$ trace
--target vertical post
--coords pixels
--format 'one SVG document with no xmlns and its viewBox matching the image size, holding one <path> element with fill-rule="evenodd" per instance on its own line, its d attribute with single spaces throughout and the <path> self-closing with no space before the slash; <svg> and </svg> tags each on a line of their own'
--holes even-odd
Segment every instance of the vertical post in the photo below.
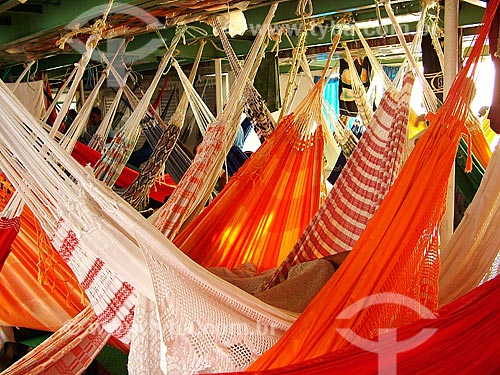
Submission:
<svg viewBox="0 0 500 375">
<path fill-rule="evenodd" d="M 446 0 L 444 14 L 444 32 L 445 36 L 444 45 L 444 99 L 448 94 L 449 90 L 456 76 L 458 68 L 458 0 Z M 443 248 L 449 241 L 453 233 L 454 217 L 455 178 L 455 166 L 453 165 L 451 174 L 449 179 L 448 186 L 446 206 L 446 211 L 440 228 L 441 244 Z"/>
<path fill-rule="evenodd" d="M 85 95 L 84 84 L 83 79 L 79 81 L 80 101 L 80 108 L 83 107 L 83 106 L 85 102 Z"/>
<path fill-rule="evenodd" d="M 215 74 L 216 96 L 216 106 L 217 116 L 218 116 L 222 113 L 224 100 L 223 95 L 223 91 L 222 72 L 222 59 L 218 58 L 216 59 L 215 60 Z"/>
</svg>

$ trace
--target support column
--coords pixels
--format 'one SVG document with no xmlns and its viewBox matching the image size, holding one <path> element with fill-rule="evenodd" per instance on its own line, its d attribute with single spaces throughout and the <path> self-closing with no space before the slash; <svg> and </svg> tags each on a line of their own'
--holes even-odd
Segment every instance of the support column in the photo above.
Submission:
<svg viewBox="0 0 500 375">
<path fill-rule="evenodd" d="M 450 88 L 456 76 L 458 69 L 458 4 L 458 0 L 446 0 L 444 14 L 444 33 L 445 37 L 444 44 L 444 98 L 446 99 Z M 449 179 L 446 206 L 446 211 L 440 228 L 441 244 L 443 248 L 449 241 L 453 233 L 454 219 L 455 178 L 455 166 L 453 165 L 451 174 Z"/>
</svg>

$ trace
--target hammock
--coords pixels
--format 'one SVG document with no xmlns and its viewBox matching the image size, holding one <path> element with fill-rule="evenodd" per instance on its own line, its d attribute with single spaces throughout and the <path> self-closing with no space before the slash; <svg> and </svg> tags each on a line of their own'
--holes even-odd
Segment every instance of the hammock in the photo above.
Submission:
<svg viewBox="0 0 500 375">
<path fill-rule="evenodd" d="M 177 184 L 167 175 L 165 175 L 160 179 L 156 180 L 149 192 L 149 197 L 159 202 L 163 202 L 167 196 L 171 194 Z M 77 142 L 71 156 L 79 163 L 83 166 L 89 165 L 93 167 L 101 157 L 100 153 L 83 144 L 84 143 Z M 139 173 L 131 168 L 125 167 L 115 183 L 116 186 L 122 188 L 127 188 L 137 177 Z"/>
<path fill-rule="evenodd" d="M 225 188 L 203 212 L 175 238 L 175 244 L 198 263 L 204 266 L 224 266 L 230 268 L 243 263 L 252 262 L 262 269 L 274 267 L 282 260 L 319 207 L 321 186 L 321 176 L 323 165 L 323 132 L 320 126 L 313 130 L 310 126 L 316 117 L 320 121 L 317 111 L 321 111 L 321 81 L 296 113 L 285 117 L 267 140 L 229 181 Z M 306 111 L 312 114 L 304 121 Z M 305 125 L 302 131 L 300 125 Z"/>
<path fill-rule="evenodd" d="M 369 339 L 377 334 L 379 327 L 394 328 L 415 321 L 419 316 L 414 312 L 401 308 L 401 298 L 410 298 L 432 311 L 437 310 L 438 246 L 438 229 L 445 210 L 447 184 L 461 133 L 465 128 L 466 113 L 471 93 L 471 81 L 469 77 L 474 77 L 486 36 L 498 5 L 497 1 L 488 3 L 483 24 L 466 64 L 457 77 L 444 104 L 435 115 L 428 115 L 430 122 L 429 128 L 419 141 L 404 166 L 393 186 L 347 258 L 329 281 L 279 342 L 264 354 L 251 366 L 251 370 L 262 370 L 291 365 L 344 348 L 348 343 L 336 329 L 346 327 L 356 334 Z M 399 294 L 400 298 L 388 298 L 384 304 L 375 304 L 353 314 L 348 319 L 337 319 L 340 313 L 354 301 L 386 292 Z M 328 337 L 328 340 L 318 340 L 322 337 Z"/>
<path fill-rule="evenodd" d="M 162 59 L 150 85 L 130 117 L 121 129 L 117 131 L 110 144 L 107 145 L 100 159 L 94 167 L 95 176 L 109 186 L 113 185 L 124 167 L 138 140 L 140 134 L 139 125 L 140 121 L 145 121 L 144 117 L 148 108 L 150 105 L 150 101 L 159 81 L 171 58 L 179 41 L 184 33 L 185 28 L 178 29 Z"/>
<path fill-rule="evenodd" d="M 248 159 L 248 155 L 244 153 L 240 147 L 233 145 L 229 151 L 225 164 L 225 168 L 227 171 L 227 176 L 231 177 L 241 168 Z"/>
<path fill-rule="evenodd" d="M 178 140 L 174 146 L 169 158 L 165 164 L 165 171 L 172 179 L 177 185 L 181 179 L 188 169 L 192 162 L 193 156 L 190 150 Z"/>
<path fill-rule="evenodd" d="M 187 94 L 184 94 L 180 101 L 177 110 L 171 117 L 166 127 L 163 131 L 156 143 L 152 154 L 148 161 L 132 184 L 123 192 L 122 197 L 134 207 L 138 209 L 142 207 L 147 199 L 149 191 L 155 180 L 164 175 L 164 166 L 179 136 L 185 117 L 189 102 Z M 201 58 L 205 42 L 203 41 L 200 45 L 193 67 L 190 74 L 190 84 L 194 81 L 199 62 Z M 183 75 L 182 71 L 175 60 L 174 65 L 179 74 Z M 198 109 L 192 105 L 193 111 Z"/>
<path fill-rule="evenodd" d="M 263 25 L 260 32 L 255 39 L 245 65 L 232 87 L 228 102 L 223 112 L 208 128 L 204 135 L 200 150 L 196 155 L 190 167 L 167 202 L 159 211 L 153 223 L 167 238 L 175 238 L 182 225 L 191 215 L 196 216 L 205 204 L 214 187 L 222 169 L 224 159 L 235 138 L 243 105 L 242 93 L 246 86 L 245 84 L 253 68 L 253 63 L 257 57 L 268 31 Z M 266 20 L 268 24 L 277 5 L 272 5 Z"/>
<path fill-rule="evenodd" d="M 440 298 L 440 304 L 444 305 L 465 294 L 481 283 L 498 275 L 498 267 L 500 263 L 500 240 L 498 234 L 498 227 L 500 212 L 500 194 L 498 181 L 500 176 L 500 149 L 498 146 L 482 180 L 475 198 L 469 206 L 460 224 L 445 247 L 441 251 Z"/>
<path fill-rule="evenodd" d="M 244 110 L 247 117 L 251 122 L 257 135 L 262 139 L 266 139 L 271 134 L 275 127 L 275 123 L 261 96 L 257 91 L 250 81 L 245 83 L 245 88 L 243 92 L 244 100 L 245 103 Z M 235 53 L 231 46 L 227 37 L 217 17 L 215 17 L 212 22 L 220 38 L 232 70 L 237 78 L 240 74 L 242 69 Z M 260 54 L 255 65 L 259 66 L 261 57 Z"/>
<path fill-rule="evenodd" d="M 407 75 L 403 83 L 403 89 L 400 93 L 395 89 L 387 91 L 358 145 L 342 170 L 329 195 L 309 225 L 279 268 L 269 286 L 274 285 L 285 279 L 289 269 L 296 263 L 335 253 L 352 250 L 367 224 L 377 210 L 398 174 L 401 163 L 402 153 L 406 139 L 406 131 L 408 120 L 409 103 L 414 79 L 412 75 Z"/>
<path fill-rule="evenodd" d="M 468 117 L 468 121 L 466 123 L 467 128 L 471 138 L 471 148 L 472 154 L 476 157 L 478 161 L 484 169 L 486 169 L 491 158 L 491 149 L 484 133 L 482 125 L 478 117 L 469 109 Z"/>
<path fill-rule="evenodd" d="M 11 199 L 5 209 L 2 211 L 0 219 L 0 273 L 2 269 L 5 262 L 11 251 L 11 246 L 18 234 L 20 229 L 20 221 L 19 216 L 22 210 L 22 205 L 19 199 L 19 195 L 11 196 Z M 10 216 L 7 211 L 8 211 L 12 208 L 8 206 L 20 206 L 20 210 L 16 209 Z"/>
<path fill-rule="evenodd" d="M 397 330 L 398 341 L 396 344 L 392 334 L 386 336 L 382 335 L 372 342 L 379 354 L 354 346 L 292 365 L 264 371 L 233 373 L 223 375 L 305 375 L 328 374 L 334 375 L 355 374 L 383 374 L 396 373 L 402 375 L 443 375 L 466 374 L 496 374 L 500 369 L 499 354 L 497 342 L 500 331 L 498 321 L 500 314 L 500 305 L 497 301 L 500 297 L 500 277 L 493 280 L 473 290 L 458 300 L 440 309 L 435 319 L 422 319 Z M 401 351 L 403 342 L 414 343 L 418 335 L 426 331 L 432 334 L 430 338 L 415 347 Z M 397 364 L 390 359 L 397 352 Z"/>
<path fill-rule="evenodd" d="M 35 375 L 39 374 L 48 375 L 59 375 L 70 374 L 75 375 L 83 373 L 106 343 L 110 336 L 102 329 L 90 305 L 73 319 L 69 321 L 59 330 L 35 349 L 0 374 L 7 375 L 22 375 L 26 374 Z"/>
<path fill-rule="evenodd" d="M 338 252 L 347 251 L 352 249 L 368 222 L 376 211 L 396 177 L 403 159 L 403 151 L 407 136 L 406 131 L 409 113 L 409 102 L 413 84 L 413 78 L 409 76 L 402 80 L 403 88 L 400 93 L 396 90 L 403 67 L 393 85 L 369 48 L 358 28 L 354 25 L 375 71 L 380 74 L 387 90 L 378 108 L 372 121 L 345 167 L 341 165 L 342 157 L 336 167 L 342 171 L 333 171 L 339 174 L 325 202 L 292 250 L 276 272 L 268 287 L 275 285 L 286 278 L 288 270 L 296 263 Z M 423 29 L 423 19 L 425 19 L 425 11 L 423 11 L 414 43 L 418 42 Z M 350 154 L 346 154 L 344 145 L 343 150 L 344 158 L 348 158 Z"/>
<path fill-rule="evenodd" d="M 338 33 L 333 43 L 327 64 L 322 76 L 294 113 L 283 118 L 274 132 L 230 181 L 226 187 L 208 207 L 176 237 L 175 244 L 198 263 L 206 267 L 221 266 L 232 268 L 240 264 L 248 262 L 254 263 L 259 269 L 264 270 L 274 267 L 282 260 L 319 207 L 322 182 L 323 156 L 324 120 L 322 116 L 322 96 L 325 75 L 341 34 Z"/>
<path fill-rule="evenodd" d="M 40 241 L 40 228 L 38 222 L 31 211 L 26 206 L 21 215 L 17 218 L 20 222 L 20 231 L 11 246 L 12 250 L 0 274 L 0 325 L 11 326 L 16 326 L 47 331 L 56 330 L 80 311 L 87 301 L 77 281 L 71 271 L 61 260 L 59 256 L 49 244 Z"/>
</svg>

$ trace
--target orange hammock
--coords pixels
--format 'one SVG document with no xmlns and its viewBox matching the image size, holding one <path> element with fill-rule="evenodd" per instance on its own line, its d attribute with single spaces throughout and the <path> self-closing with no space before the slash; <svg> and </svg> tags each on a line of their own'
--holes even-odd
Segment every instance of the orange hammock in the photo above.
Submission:
<svg viewBox="0 0 500 375">
<path fill-rule="evenodd" d="M 437 311 L 438 295 L 438 228 L 444 212 L 447 184 L 462 131 L 467 131 L 464 125 L 472 91 L 472 81 L 470 77 L 474 77 L 486 36 L 499 1 L 488 2 L 484 24 L 464 68 L 457 77 L 444 104 L 435 115 L 428 115 L 430 126 L 417 144 L 391 189 L 346 260 L 280 341 L 258 359 L 248 370 L 263 370 L 291 365 L 341 349 L 351 344 L 339 334 L 338 328 L 348 328 L 357 335 L 368 339 L 378 335 L 379 329 L 400 327 L 416 320 L 420 316 L 414 311 L 403 306 L 403 300 L 410 298 L 422 306 L 432 311 Z M 342 319 L 338 316 L 356 302 L 371 296 L 377 297 L 386 292 L 383 300 L 371 300 L 372 304 L 343 313 Z"/>
<path fill-rule="evenodd" d="M 380 335 L 373 343 L 379 354 L 354 346 L 298 364 L 266 371 L 234 373 L 224 373 L 224 375 L 250 374 L 257 375 L 315 375 L 319 374 L 340 375 L 360 374 L 437 375 L 478 374 L 499 374 L 500 368 L 498 338 L 500 331 L 498 321 L 500 317 L 500 276 L 474 289 L 459 299 L 439 310 L 437 319 L 421 319 L 412 324 L 397 329 L 398 341 L 396 342 L 388 335 Z M 432 335 L 419 345 L 402 351 L 402 340 L 413 340 L 426 329 Z M 397 352 L 396 364 L 389 358 Z"/>
<path fill-rule="evenodd" d="M 74 275 L 52 246 L 47 242 L 40 251 L 40 256 L 44 259 L 41 263 L 37 251 L 41 229 L 37 227 L 37 220 L 29 209 L 25 207 L 21 218 L 21 228 L 19 234 L 12 244 L 12 250 L 0 274 L 0 321 L 2 325 L 16 326 L 49 331 L 53 331 L 59 328 L 68 320 L 80 312 L 88 303 Z M 39 266 L 45 269 L 39 274 Z M 39 282 L 39 275 L 43 282 Z"/>
<path fill-rule="evenodd" d="M 262 269 L 268 269 L 274 267 L 282 261 L 319 208 L 320 202 L 321 173 L 323 166 L 323 134 L 319 126 L 310 138 L 304 139 L 294 122 L 295 116 L 292 114 L 285 117 L 263 145 L 251 157 L 229 181 L 225 188 L 209 206 L 189 225 L 176 238 L 174 243 L 194 260 L 205 267 L 216 266 L 234 267 L 245 262 L 252 262 Z"/>
<path fill-rule="evenodd" d="M 479 119 L 476 115 L 469 111 L 467 117 L 466 125 L 471 137 L 471 148 L 472 154 L 476 157 L 478 161 L 485 170 L 491 158 L 492 152 L 487 139 L 484 132 L 483 127 Z"/>
<path fill-rule="evenodd" d="M 174 243 L 184 252 L 198 263 L 206 267 L 217 266 L 232 268 L 246 262 L 254 263 L 260 270 L 265 270 L 276 266 L 285 258 L 319 207 L 324 163 L 324 135 L 321 124 L 326 120 L 322 115 L 322 94 L 326 72 L 341 36 L 339 31 L 333 39 L 326 67 L 320 79 L 298 106 L 295 112 L 283 118 L 276 129 L 264 143 L 238 171 L 231 179 L 219 196 L 189 225 L 175 238 Z"/>
</svg>

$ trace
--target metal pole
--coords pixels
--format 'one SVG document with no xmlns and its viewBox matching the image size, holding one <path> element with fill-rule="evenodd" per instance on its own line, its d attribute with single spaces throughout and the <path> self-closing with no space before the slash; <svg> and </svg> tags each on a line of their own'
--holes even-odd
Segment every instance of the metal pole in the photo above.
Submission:
<svg viewBox="0 0 500 375">
<path fill-rule="evenodd" d="M 444 45 L 444 97 L 446 97 L 458 71 L 458 4 L 458 0 L 446 0 L 444 14 L 444 32 L 445 36 Z M 454 223 L 454 209 L 455 187 L 455 166 L 453 165 L 448 185 L 446 207 L 446 211 L 442 221 L 440 230 L 441 244 L 443 248 L 449 241 L 453 233 Z"/>
</svg>

